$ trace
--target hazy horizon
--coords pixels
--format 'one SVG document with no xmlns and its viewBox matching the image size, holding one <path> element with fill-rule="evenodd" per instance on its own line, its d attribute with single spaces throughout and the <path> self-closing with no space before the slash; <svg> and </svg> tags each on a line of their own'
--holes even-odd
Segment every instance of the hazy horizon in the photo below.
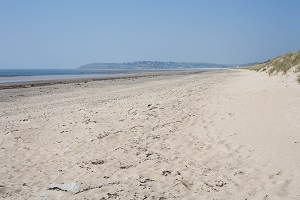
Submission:
<svg viewBox="0 0 300 200">
<path fill-rule="evenodd" d="M 300 27 L 296 25 L 300 15 L 299 9 L 300 1 L 294 0 L 286 1 L 280 0 L 276 1 L 268 0 L 240 1 L 236 0 L 224 1 L 212 1 L 190 0 L 185 1 L 171 0 L 160 1 L 156 0 L 148 1 L 129 0 L 91 1 L 68 0 L 64 1 L 44 1 L 31 0 L 27 1 L 0 1 L 0 28 L 0 69 L 50 68 L 73 69 L 89 63 L 118 63 L 125 62 L 148 61 L 199 62 L 222 64 L 240 64 L 265 61 L 279 55 L 300 49 Z"/>
</svg>

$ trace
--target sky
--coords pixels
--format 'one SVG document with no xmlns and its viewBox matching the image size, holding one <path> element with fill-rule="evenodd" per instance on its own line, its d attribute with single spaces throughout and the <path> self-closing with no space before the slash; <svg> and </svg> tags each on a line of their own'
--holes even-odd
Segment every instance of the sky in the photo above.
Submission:
<svg viewBox="0 0 300 200">
<path fill-rule="evenodd" d="M 102 62 L 159 61 L 202 62 L 224 64 L 238 64 L 254 62 L 261 62 L 282 54 L 300 49 L 300 0 L 294 0 L 157 0 L 43 0 L 18 0 L 0 0 L 0 69 L 27 68 L 76 68 L 87 63 Z"/>
</svg>

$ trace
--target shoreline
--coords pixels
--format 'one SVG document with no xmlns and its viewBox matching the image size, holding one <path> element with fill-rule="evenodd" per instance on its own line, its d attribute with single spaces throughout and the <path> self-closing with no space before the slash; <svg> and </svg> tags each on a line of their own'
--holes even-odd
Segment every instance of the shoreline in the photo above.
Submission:
<svg viewBox="0 0 300 200">
<path fill-rule="evenodd" d="M 149 72 L 138 74 L 121 74 L 114 76 L 95 77 L 81 78 L 60 79 L 54 80 L 44 80 L 32 81 L 16 82 L 0 83 L 0 90 L 9 89 L 24 88 L 37 87 L 51 85 L 63 84 L 76 83 L 90 82 L 94 81 L 111 80 L 120 79 L 137 78 L 151 76 L 163 76 L 182 75 L 204 73 L 220 71 L 229 70 L 227 69 L 205 69 L 207 70 L 197 71 L 169 71 L 153 72 Z"/>
</svg>

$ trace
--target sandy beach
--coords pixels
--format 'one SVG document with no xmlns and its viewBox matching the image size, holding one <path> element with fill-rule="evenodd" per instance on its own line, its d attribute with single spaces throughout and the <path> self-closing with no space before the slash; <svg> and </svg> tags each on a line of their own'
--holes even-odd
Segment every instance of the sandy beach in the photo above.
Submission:
<svg viewBox="0 0 300 200">
<path fill-rule="evenodd" d="M 292 76 L 269 76 L 264 73 L 242 70 L 223 70 L 225 71 L 157 76 L 128 77 L 120 79 L 80 82 L 0 90 L 0 199 L 138 199 L 160 200 L 179 199 L 225 199 L 271 199 L 300 199 L 300 105 L 300 86 Z"/>
</svg>

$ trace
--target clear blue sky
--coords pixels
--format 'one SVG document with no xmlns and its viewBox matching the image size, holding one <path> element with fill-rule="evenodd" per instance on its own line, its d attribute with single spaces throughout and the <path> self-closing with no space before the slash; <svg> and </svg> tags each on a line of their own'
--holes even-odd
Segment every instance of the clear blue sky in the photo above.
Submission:
<svg viewBox="0 0 300 200">
<path fill-rule="evenodd" d="M 0 0 L 0 68 L 76 68 L 83 64 L 95 62 L 117 62 L 146 60 L 159 61 L 207 62 L 229 64 L 263 61 L 283 53 L 300 49 L 300 0 L 180 0 L 80 0 L 18 0 Z"/>
</svg>

